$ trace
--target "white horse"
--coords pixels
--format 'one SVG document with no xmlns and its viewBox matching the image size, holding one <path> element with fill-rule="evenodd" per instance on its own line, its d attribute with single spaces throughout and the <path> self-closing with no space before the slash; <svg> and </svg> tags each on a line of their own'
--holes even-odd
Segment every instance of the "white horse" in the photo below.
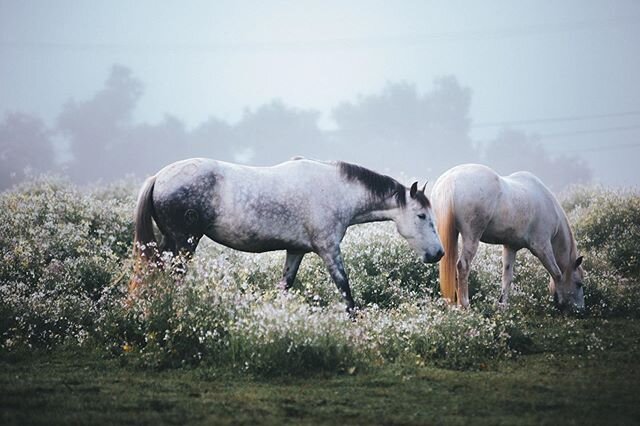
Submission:
<svg viewBox="0 0 640 426">
<path fill-rule="evenodd" d="M 348 227 L 359 223 L 393 220 L 399 232 L 427 263 L 437 262 L 443 255 L 429 201 L 422 190 L 418 190 L 416 181 L 409 189 L 393 179 L 356 165 L 340 162 L 322 162 L 299 158 L 271 167 L 251 167 L 207 159 L 195 158 L 170 164 L 146 181 L 139 194 L 135 223 L 135 256 L 140 261 L 162 261 L 153 245 L 156 241 L 153 228 L 154 220 L 163 238 L 158 246 L 160 252 L 193 254 L 200 239 L 204 235 L 221 244 L 241 251 L 258 252 L 286 250 L 286 260 L 280 286 L 291 288 L 304 255 L 312 251 L 320 256 L 351 311 L 354 305 L 339 246 Z M 137 274 L 132 281 L 133 288 L 142 280 Z"/>
<path fill-rule="evenodd" d="M 526 172 L 518 172 L 502 178 L 486 165 L 466 164 L 452 168 L 439 177 L 432 190 L 432 200 L 445 255 L 440 263 L 440 284 L 443 297 L 451 303 L 457 303 L 465 307 L 469 305 L 468 282 L 470 266 L 480 242 L 503 245 L 503 263 L 501 304 L 506 306 L 513 277 L 516 251 L 526 247 L 539 259 L 551 276 L 549 288 L 560 306 L 572 305 L 581 310 L 584 306 L 582 256 L 578 256 L 576 245 L 567 217 L 556 199 L 546 186 L 533 174 Z M 458 234 L 462 239 L 462 250 L 458 257 Z"/>
</svg>

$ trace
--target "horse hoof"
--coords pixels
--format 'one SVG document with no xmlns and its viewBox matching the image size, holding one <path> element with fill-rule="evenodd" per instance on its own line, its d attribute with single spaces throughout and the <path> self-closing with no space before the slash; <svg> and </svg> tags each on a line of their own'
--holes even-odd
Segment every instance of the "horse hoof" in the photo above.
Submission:
<svg viewBox="0 0 640 426">
<path fill-rule="evenodd" d="M 355 322 L 357 319 L 359 315 L 359 309 L 354 306 L 350 307 L 347 307 L 346 311 L 349 318 L 351 320 Z"/>
</svg>

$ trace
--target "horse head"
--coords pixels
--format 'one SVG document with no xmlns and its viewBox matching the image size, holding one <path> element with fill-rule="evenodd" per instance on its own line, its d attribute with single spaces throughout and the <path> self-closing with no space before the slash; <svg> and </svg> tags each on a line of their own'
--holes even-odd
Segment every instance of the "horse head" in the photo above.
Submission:
<svg viewBox="0 0 640 426">
<path fill-rule="evenodd" d="M 435 220 L 430 203 L 424 192 L 426 185 L 419 191 L 417 187 L 417 182 L 415 182 L 408 191 L 407 203 L 400 207 L 400 212 L 395 221 L 398 231 L 408 242 L 413 249 L 418 253 L 425 262 L 430 263 L 434 263 L 440 260 L 444 254 L 443 248 L 435 225 Z"/>
<path fill-rule="evenodd" d="M 583 285 L 584 275 L 584 271 L 581 265 L 584 257 L 580 256 L 570 262 L 563 272 L 561 280 L 557 283 L 551 278 L 549 286 L 551 291 L 558 306 L 563 310 L 567 309 L 584 310 L 584 290 Z"/>
</svg>

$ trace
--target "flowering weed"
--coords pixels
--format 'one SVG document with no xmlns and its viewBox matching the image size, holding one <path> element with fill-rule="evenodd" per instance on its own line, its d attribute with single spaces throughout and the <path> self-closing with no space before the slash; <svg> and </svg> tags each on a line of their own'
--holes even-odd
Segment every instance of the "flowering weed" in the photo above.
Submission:
<svg viewBox="0 0 640 426">
<path fill-rule="evenodd" d="M 484 369 L 495 359 L 506 359 L 525 351 L 548 350 L 587 355 L 604 349 L 599 330 L 582 327 L 581 319 L 566 317 L 557 312 L 547 291 L 548 276 L 538 260 L 523 250 L 518 255 L 509 309 L 503 310 L 495 305 L 500 293 L 501 258 L 499 247 L 482 245 L 471 269 L 471 308 L 463 310 L 446 306 L 438 295 L 437 266 L 422 263 L 395 231 L 393 224 L 372 224 L 350 228 L 342 247 L 354 295 L 360 307 L 355 319 L 348 318 L 339 295 L 317 255 L 305 255 L 295 286 L 288 293 L 276 288 L 284 260 L 284 253 L 246 254 L 203 240 L 185 275 L 177 280 L 162 271 L 151 271 L 134 299 L 127 295 L 126 284 L 132 271 L 130 259 L 135 188 L 124 184 L 109 188 L 79 189 L 63 181 L 44 178 L 0 195 L 0 351 L 7 352 L 32 347 L 51 348 L 61 344 L 92 345 L 129 362 L 157 368 L 202 364 L 259 374 L 299 374 L 321 371 L 355 372 L 386 364 L 431 365 L 456 369 Z M 587 316 L 635 316 L 639 315 L 637 256 L 639 196 L 595 189 L 596 196 L 581 188 L 564 200 L 582 251 L 585 255 Z"/>
</svg>

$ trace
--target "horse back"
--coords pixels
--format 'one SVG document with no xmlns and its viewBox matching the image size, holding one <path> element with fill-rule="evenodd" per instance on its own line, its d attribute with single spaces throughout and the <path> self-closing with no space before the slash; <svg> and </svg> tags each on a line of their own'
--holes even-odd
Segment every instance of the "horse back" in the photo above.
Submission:
<svg viewBox="0 0 640 426">
<path fill-rule="evenodd" d="M 536 176 L 528 172 L 518 172 L 501 178 L 502 193 L 491 221 L 488 225 L 483 235 L 483 241 L 510 245 L 514 248 L 530 248 L 532 244 L 549 240 L 556 231 L 559 221 L 559 205 L 552 193 Z"/>
<path fill-rule="evenodd" d="M 548 238 L 550 233 L 555 232 L 558 214 L 557 202 L 551 193 L 537 177 L 527 172 L 518 172 L 504 178 L 488 167 L 475 164 L 465 164 L 451 169 L 441 176 L 434 186 L 433 201 L 436 205 L 436 211 L 449 209 L 453 211 L 457 230 L 464 236 L 471 238 L 477 238 L 484 242 L 494 244 L 505 244 L 517 249 L 530 246 L 532 239 Z M 445 202 L 449 202 L 449 206 L 437 206 Z"/>
<path fill-rule="evenodd" d="M 185 209 L 192 209 L 204 218 L 202 232 L 215 241 L 239 250 L 257 252 L 286 249 L 303 252 L 313 250 L 313 240 L 322 232 L 334 233 L 340 226 L 340 219 L 343 215 L 345 223 L 347 215 L 340 214 L 346 205 L 338 180 L 338 171 L 331 164 L 302 159 L 291 161 L 268 167 L 253 167 L 212 160 L 195 159 L 177 163 L 159 174 L 166 175 L 165 195 L 168 200 L 173 200 L 174 205 L 166 209 L 173 215 L 168 222 L 179 223 Z M 183 202 L 185 198 L 182 194 L 186 188 L 190 199 L 197 199 L 200 211 Z M 197 168 L 193 179 L 176 179 L 183 173 L 179 170 L 189 171 Z M 206 182 L 202 186 L 192 180 Z"/>
<path fill-rule="evenodd" d="M 433 189 L 432 196 L 438 220 L 448 211 L 453 214 L 456 227 L 463 235 L 476 234 L 485 228 L 491 219 L 502 194 L 502 184 L 499 176 L 488 167 L 476 164 L 464 164 L 453 168 L 443 174 L 436 182 Z"/>
</svg>

